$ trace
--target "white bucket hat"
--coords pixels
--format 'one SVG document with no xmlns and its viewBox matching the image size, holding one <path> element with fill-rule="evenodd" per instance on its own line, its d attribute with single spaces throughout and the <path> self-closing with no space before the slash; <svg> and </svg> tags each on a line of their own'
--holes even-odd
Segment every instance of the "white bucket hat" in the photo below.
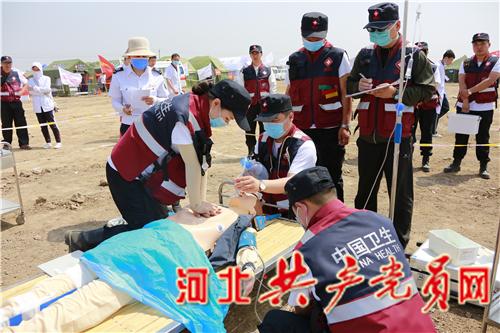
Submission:
<svg viewBox="0 0 500 333">
<path fill-rule="evenodd" d="M 155 56 L 156 54 L 152 52 L 149 48 L 149 42 L 147 38 L 143 37 L 133 37 L 128 40 L 128 47 L 125 56 Z"/>
</svg>

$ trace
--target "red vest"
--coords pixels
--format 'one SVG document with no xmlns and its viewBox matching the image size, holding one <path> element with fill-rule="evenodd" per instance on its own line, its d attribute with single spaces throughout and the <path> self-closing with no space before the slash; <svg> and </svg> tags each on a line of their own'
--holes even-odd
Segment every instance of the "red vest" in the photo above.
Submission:
<svg viewBox="0 0 500 333">
<path fill-rule="evenodd" d="M 273 145 L 276 140 L 268 136 L 266 132 L 260 135 L 258 146 L 258 153 L 255 159 L 265 166 L 269 174 L 269 179 L 277 179 L 287 177 L 291 165 L 299 149 L 305 141 L 311 140 L 310 138 L 295 126 L 293 124 L 292 127 L 278 150 L 278 157 L 273 157 Z M 280 201 L 287 200 L 287 194 L 274 194 L 264 193 L 263 198 L 267 203 L 274 204 Z M 276 211 L 265 207 L 269 211 L 264 211 L 267 213 L 272 213 Z"/>
<path fill-rule="evenodd" d="M 249 93 L 251 97 L 251 105 L 253 106 L 258 104 L 265 97 L 269 96 L 270 90 L 270 85 L 269 78 L 271 74 L 271 68 L 265 66 L 261 64 L 258 69 L 258 73 L 257 74 L 254 68 L 252 63 L 249 66 L 243 69 L 244 85 L 246 89 Z"/>
<path fill-rule="evenodd" d="M 436 89 L 435 90 L 430 100 L 423 102 L 418 103 L 415 107 L 419 110 L 435 110 L 440 104 L 440 100 L 439 95 Z M 433 74 L 437 70 L 437 66 L 429 60 L 431 63 Z"/>
<path fill-rule="evenodd" d="M 312 53 L 303 48 L 291 55 L 288 60 L 290 85 L 289 94 L 291 98 L 293 111 L 295 111 L 294 120 L 294 124 L 301 129 L 308 129 L 314 124 L 316 128 L 326 128 L 339 126 L 342 121 L 342 112 L 341 93 L 339 77 L 339 68 L 345 52 L 343 49 L 333 47 L 328 41 L 323 48 L 316 52 Z"/>
<path fill-rule="evenodd" d="M 20 96 L 19 92 L 22 88 L 22 85 L 18 71 L 11 70 L 11 72 L 7 74 L 1 71 L 1 102 L 16 102 L 20 101 Z"/>
<path fill-rule="evenodd" d="M 113 148 L 110 159 L 115 168 L 125 180 L 132 181 L 137 178 L 142 179 L 150 192 L 157 200 L 164 204 L 172 204 L 185 197 L 184 191 L 186 184 L 184 163 L 181 157 L 171 150 L 171 137 L 174 126 L 178 121 L 182 121 L 188 128 L 192 135 L 195 148 L 199 157 L 203 155 L 200 165 L 202 165 L 203 157 L 210 166 L 210 149 L 201 154 L 202 148 L 199 143 L 200 137 L 206 137 L 210 147 L 212 142 L 208 138 L 211 134 L 208 116 L 209 108 L 208 97 L 189 93 L 174 97 L 171 101 L 166 101 L 156 105 L 143 113 L 140 119 L 136 121 Z"/>
<path fill-rule="evenodd" d="M 482 62 L 481 66 L 477 66 L 477 58 L 475 56 L 464 61 L 463 65 L 464 67 L 466 88 L 471 88 L 487 78 L 496 63 L 499 59 L 495 56 L 490 56 Z M 487 103 L 496 102 L 498 95 L 497 89 L 498 85 L 498 80 L 482 91 L 474 93 L 469 96 L 469 101 L 474 101 L 478 103 Z M 462 99 L 459 96 L 458 100 L 462 103 Z"/>
<path fill-rule="evenodd" d="M 360 129 L 360 136 L 373 136 L 377 135 L 383 138 L 389 138 L 395 126 L 397 101 L 392 98 L 385 99 L 377 98 L 372 95 L 366 94 L 362 96 L 357 108 L 358 116 L 358 125 Z M 373 79 L 373 87 L 383 83 L 391 83 L 399 79 L 400 74 L 401 42 L 401 37 L 397 44 L 390 50 L 384 67 L 382 67 L 380 47 L 362 49 L 357 57 L 361 57 L 361 72 L 365 77 Z M 402 121 L 403 129 L 402 136 L 406 138 L 411 136 L 411 130 L 414 123 L 414 110 L 413 106 L 406 106 L 403 112 Z M 406 57 L 405 65 L 407 65 L 412 52 L 415 52 L 415 59 L 417 55 L 418 49 L 406 48 Z"/>
<path fill-rule="evenodd" d="M 411 272 L 410 267 L 391 221 L 380 215 L 370 211 L 350 209 L 337 199 L 331 201 L 318 210 L 311 220 L 306 232 L 296 248 L 302 254 L 311 274 L 318 282 L 314 287 L 314 296 L 323 309 L 327 309 L 333 294 L 326 290 L 327 286 L 341 282 L 337 272 L 344 268 L 344 255 L 349 254 L 358 260 L 359 268 L 358 275 L 366 277 L 364 281 L 346 289 L 339 302 L 330 312 L 325 314 L 329 328 L 331 333 L 342 333 L 361 332 L 365 333 L 396 332 L 422 332 L 429 333 L 436 332 L 430 316 L 421 312 L 424 302 L 419 294 Z M 393 255 L 403 266 L 401 271 L 403 275 L 399 280 L 400 284 L 396 290 L 396 294 L 402 294 L 406 288 L 411 288 L 410 298 L 406 300 L 391 298 L 389 294 L 379 298 L 375 295 L 384 285 L 369 285 L 369 280 L 381 274 L 381 267 L 389 263 L 388 255 Z"/>
</svg>

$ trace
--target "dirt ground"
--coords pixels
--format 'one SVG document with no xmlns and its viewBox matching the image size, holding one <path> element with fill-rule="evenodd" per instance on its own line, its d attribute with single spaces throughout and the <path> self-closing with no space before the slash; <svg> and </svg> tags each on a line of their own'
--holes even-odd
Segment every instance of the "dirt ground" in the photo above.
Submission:
<svg viewBox="0 0 500 333">
<path fill-rule="evenodd" d="M 56 116 L 62 133 L 63 149 L 41 149 L 43 139 L 39 128 L 29 128 L 31 151 L 15 151 L 20 175 L 20 182 L 26 214 L 26 224 L 21 226 L 15 225 L 15 216 L 1 217 L 1 285 L 5 287 L 41 274 L 36 266 L 56 257 L 67 253 L 67 247 L 64 243 L 64 232 L 73 229 L 86 229 L 99 226 L 109 219 L 120 215 L 114 205 L 105 180 L 105 162 L 119 134 L 119 120 L 114 114 L 109 99 L 105 96 L 82 96 L 56 99 L 61 110 Z M 431 162 L 431 173 L 423 173 L 419 168 L 421 160 L 417 149 L 414 155 L 414 176 L 415 192 L 413 222 L 411 242 L 406 252 L 414 252 L 417 242 L 425 240 L 430 229 L 450 228 L 491 249 L 494 245 L 499 216 L 498 212 L 500 187 L 499 148 L 492 148 L 489 169 L 492 176 L 491 180 L 480 179 L 477 174 L 479 166 L 474 151 L 470 149 L 462 164 L 462 171 L 453 175 L 444 175 L 442 169 L 451 162 L 452 147 L 435 147 Z M 240 172 L 239 159 L 246 154 L 243 134 L 234 123 L 227 128 L 214 130 L 215 153 L 213 166 L 210 173 L 208 199 L 217 202 L 217 186 L 221 181 L 232 178 Z M 466 333 L 479 331 L 483 312 L 481 308 L 470 306 L 459 306 L 452 300 L 449 313 L 433 312 L 433 319 L 440 332 Z M 344 167 L 345 197 L 347 205 L 353 205 L 357 184 L 357 149 L 353 138 L 348 146 Z M 257 322 L 252 306 L 234 307 L 227 319 L 228 332 L 248 332 L 254 329 Z M 2 196 L 15 200 L 16 195 L 14 178 L 11 172 L 4 172 L 1 179 Z M 454 136 L 446 132 L 447 118 L 443 117 L 438 130 L 444 137 L 434 139 L 437 144 L 453 144 Z M 386 188 L 383 180 L 379 196 L 380 213 L 387 215 L 389 202 Z M 500 122 L 497 116 L 491 129 L 491 143 L 500 143 Z M 37 124 L 29 102 L 25 106 L 29 125 Z M 447 89 L 449 96 L 456 96 L 457 85 L 449 85 Z M 261 305 L 257 308 L 261 316 L 268 310 L 268 306 Z M 450 98 L 450 104 L 454 105 L 455 99 Z"/>
</svg>

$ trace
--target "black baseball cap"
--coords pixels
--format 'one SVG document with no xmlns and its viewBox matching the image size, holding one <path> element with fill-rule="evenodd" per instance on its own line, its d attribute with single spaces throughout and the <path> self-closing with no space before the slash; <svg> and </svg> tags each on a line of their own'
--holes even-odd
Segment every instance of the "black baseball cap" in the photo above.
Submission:
<svg viewBox="0 0 500 333">
<path fill-rule="evenodd" d="M 489 35 L 486 33 L 477 33 L 473 35 L 472 42 L 473 43 L 477 41 L 490 41 Z"/>
<path fill-rule="evenodd" d="M 313 37 L 322 38 L 322 39 L 326 38 L 328 27 L 328 18 L 325 14 L 318 12 L 311 12 L 303 15 L 301 23 L 301 33 L 303 38 Z"/>
<path fill-rule="evenodd" d="M 389 2 L 385 2 L 374 5 L 368 8 L 369 16 L 369 23 L 363 27 L 364 29 L 369 28 L 375 28 L 380 29 L 385 28 L 399 20 L 399 9 L 397 4 Z"/>
<path fill-rule="evenodd" d="M 12 58 L 9 56 L 2 56 L 1 59 L 1 63 L 12 63 Z"/>
<path fill-rule="evenodd" d="M 271 94 L 262 101 L 263 111 L 256 117 L 255 121 L 268 122 L 272 121 L 281 113 L 285 112 L 292 111 L 292 105 L 290 97 L 288 95 L 280 94 Z"/>
<path fill-rule="evenodd" d="M 259 45 L 251 45 L 249 48 L 249 53 L 255 52 L 259 52 L 262 53 L 262 47 Z"/>
<path fill-rule="evenodd" d="M 238 126 L 245 131 L 249 131 L 250 127 L 246 115 L 249 106 L 251 101 L 251 98 L 247 90 L 242 86 L 234 81 L 226 79 L 219 82 L 212 87 L 210 91 L 212 95 L 221 100 L 221 106 L 226 109 L 230 110 L 233 114 Z"/>
<path fill-rule="evenodd" d="M 428 43 L 423 41 L 419 42 L 416 42 L 415 45 L 416 46 L 420 49 L 424 50 L 428 50 Z"/>
<path fill-rule="evenodd" d="M 316 194 L 328 189 L 334 188 L 335 186 L 328 170 L 324 167 L 320 166 L 316 166 L 302 171 L 293 176 L 285 185 L 285 190 L 288 196 L 289 204 L 290 208 L 297 202 L 311 197 Z"/>
</svg>

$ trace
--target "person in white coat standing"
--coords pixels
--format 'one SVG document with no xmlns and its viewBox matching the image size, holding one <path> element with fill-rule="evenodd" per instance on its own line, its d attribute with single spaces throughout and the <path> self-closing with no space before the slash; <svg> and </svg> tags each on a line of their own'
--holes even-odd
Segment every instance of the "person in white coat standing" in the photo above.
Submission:
<svg viewBox="0 0 500 333">
<path fill-rule="evenodd" d="M 51 137 L 49 133 L 48 126 L 50 126 L 56 141 L 54 148 L 58 149 L 62 147 L 60 132 L 55 122 L 54 113 L 55 105 L 51 88 L 51 77 L 43 75 L 43 71 L 41 63 L 35 61 L 32 65 L 33 77 L 28 80 L 28 87 L 32 102 L 33 109 L 41 126 L 41 130 L 46 143 L 42 147 L 48 149 L 52 147 L 51 141 Z"/>
</svg>

